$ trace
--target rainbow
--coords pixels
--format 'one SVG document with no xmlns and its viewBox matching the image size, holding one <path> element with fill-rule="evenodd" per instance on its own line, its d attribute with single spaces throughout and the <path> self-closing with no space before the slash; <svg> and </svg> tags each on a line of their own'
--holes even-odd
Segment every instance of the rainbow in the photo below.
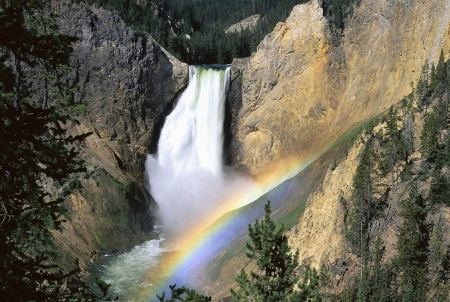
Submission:
<svg viewBox="0 0 450 302">
<path fill-rule="evenodd" d="M 284 160 L 271 168 L 271 171 L 263 176 L 256 179 L 257 185 L 249 191 L 222 202 L 220 207 L 205 220 L 200 222 L 190 230 L 186 232 L 187 236 L 186 235 L 176 240 L 177 249 L 173 252 L 165 253 L 160 260 L 161 265 L 159 269 L 149 272 L 147 281 L 153 284 L 151 292 L 139 292 L 130 300 L 135 301 L 156 301 L 156 294 L 161 294 L 163 290 L 167 290 L 167 286 L 172 282 L 174 276 L 182 275 L 186 278 L 189 278 L 189 274 L 196 265 L 201 265 L 202 261 L 211 259 L 211 245 L 217 245 L 217 234 L 235 223 L 236 214 L 229 214 L 229 213 L 254 201 L 261 196 L 297 174 L 311 161 L 301 161 L 298 159 L 290 158 Z M 233 238 L 229 238 L 228 242 L 234 239 L 235 233 Z M 176 283 L 180 286 L 184 284 Z"/>
</svg>

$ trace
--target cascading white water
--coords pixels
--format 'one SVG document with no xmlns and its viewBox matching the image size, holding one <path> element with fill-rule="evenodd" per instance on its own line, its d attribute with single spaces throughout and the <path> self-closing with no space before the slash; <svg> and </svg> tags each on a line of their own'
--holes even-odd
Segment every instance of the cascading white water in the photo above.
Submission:
<svg viewBox="0 0 450 302">
<path fill-rule="evenodd" d="M 174 110 L 167 118 L 161 133 L 158 148 L 158 165 L 172 171 L 176 175 L 188 173 L 195 170 L 204 169 L 216 176 L 222 172 L 223 128 L 224 116 L 224 105 L 229 78 L 229 67 L 225 69 L 218 69 L 189 66 L 189 84 Z"/>
<path fill-rule="evenodd" d="M 223 167 L 222 161 L 224 109 L 224 104 L 229 83 L 229 68 L 219 68 L 190 66 L 190 83 L 172 112 L 166 119 L 159 141 L 157 155 L 148 157 L 146 167 L 148 175 L 151 193 L 159 205 L 161 216 L 166 227 L 165 232 L 170 233 L 179 233 L 208 215 L 227 194 L 231 194 L 230 182 L 222 171 Z"/>
</svg>

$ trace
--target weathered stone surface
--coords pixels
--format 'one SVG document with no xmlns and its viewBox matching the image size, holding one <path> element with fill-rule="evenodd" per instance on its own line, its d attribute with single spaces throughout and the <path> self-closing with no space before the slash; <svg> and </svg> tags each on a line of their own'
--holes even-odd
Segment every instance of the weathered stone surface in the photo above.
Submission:
<svg viewBox="0 0 450 302">
<path fill-rule="evenodd" d="M 101 253 L 128 249 L 141 242 L 156 236 L 152 231 L 155 220 L 155 210 L 157 206 L 145 187 L 144 172 L 144 165 L 147 154 L 155 151 L 160 129 L 178 96 L 188 83 L 188 66 L 178 61 L 157 44 L 150 36 L 138 34 L 124 24 L 118 15 L 97 7 L 91 7 L 85 4 L 73 4 L 69 1 L 53 1 L 53 8 L 60 16 L 60 26 L 63 33 L 77 37 L 78 41 L 73 46 L 72 64 L 73 70 L 69 77 L 77 90 L 76 95 L 77 100 L 86 105 L 89 113 L 78 117 L 81 124 L 71 130 L 76 133 L 93 132 L 82 151 L 91 175 L 90 179 L 84 179 L 83 175 L 78 175 L 84 188 L 76 190 L 65 199 L 72 219 L 64 224 L 64 232 L 55 234 L 56 245 L 64 252 L 66 263 L 72 264 L 74 258 L 79 258 L 82 267 L 86 265 Z"/>
<path fill-rule="evenodd" d="M 410 83 L 417 81 L 424 63 L 436 61 L 442 48 L 448 54 L 450 43 L 450 0 L 410 1 L 383 0 L 379 1 L 362 0 L 359 6 L 355 7 L 352 17 L 348 19 L 340 43 L 332 43 L 328 22 L 323 16 L 319 0 L 314 0 L 306 4 L 296 6 L 286 22 L 277 24 L 274 30 L 259 44 L 257 52 L 244 62 L 240 60 L 232 63 L 233 73 L 242 73 L 242 92 L 241 97 L 242 107 L 237 117 L 231 148 L 233 165 L 245 167 L 253 176 L 267 171 L 270 166 L 282 158 L 293 155 L 308 162 L 315 158 L 343 133 L 353 125 L 375 116 L 410 92 Z"/>
<path fill-rule="evenodd" d="M 238 33 L 244 30 L 248 29 L 252 30 L 257 24 L 260 20 L 260 16 L 259 14 L 255 14 L 248 17 L 244 19 L 237 23 L 230 26 L 225 29 L 225 33 L 228 34 L 237 32 Z"/>
<path fill-rule="evenodd" d="M 306 209 L 301 218 L 300 223 L 293 227 L 287 234 L 291 248 L 299 251 L 299 263 L 307 261 L 318 270 L 323 265 L 328 268 L 332 283 L 331 292 L 338 293 L 342 292 L 345 286 L 353 282 L 356 275 L 361 272 L 361 259 L 354 255 L 345 237 L 346 221 L 350 214 L 350 209 L 352 202 L 352 193 L 353 179 L 356 173 L 364 146 L 370 136 L 363 133 L 349 150 L 348 148 L 347 156 L 335 167 L 328 168 L 325 178 L 317 190 L 308 197 Z M 399 227 L 404 222 L 401 214 L 402 208 L 402 202 L 406 199 L 411 188 L 411 182 L 397 179 L 392 187 L 392 176 L 388 174 L 384 176 L 380 175 L 373 181 L 378 190 L 387 190 L 386 206 L 370 223 L 369 241 L 371 249 L 377 237 L 381 239 L 384 254 L 382 261 L 388 265 L 397 254 L 397 243 L 399 232 Z M 435 225 L 441 216 L 443 220 L 444 231 L 450 230 L 450 208 L 444 205 L 439 205 L 436 209 L 428 212 L 426 221 L 431 225 Z M 421 168 L 422 159 L 419 152 L 415 152 L 409 157 L 413 165 L 412 169 L 416 174 Z M 419 183 L 418 190 L 424 197 L 428 195 L 430 185 L 429 180 Z M 414 133 L 420 133 L 422 126 L 419 121 L 423 120 L 423 114 L 417 114 L 415 118 Z M 382 135 L 385 124 L 379 123 L 373 131 Z M 394 170 L 399 172 L 403 170 L 404 162 L 398 162 Z M 417 149 L 420 144 L 420 138 L 415 135 L 414 142 Z M 450 242 L 450 236 L 444 236 L 444 245 L 447 246 Z"/>
<path fill-rule="evenodd" d="M 289 245 L 294 249 L 299 249 L 299 262 L 302 263 L 307 259 L 310 265 L 319 269 L 322 264 L 329 264 L 330 276 L 334 282 L 339 281 L 341 286 L 345 285 L 345 281 L 354 276 L 356 256 L 352 254 L 350 249 L 343 235 L 345 228 L 345 220 L 348 210 L 346 201 L 350 200 L 352 184 L 352 179 L 357 167 L 359 160 L 358 156 L 365 145 L 359 141 L 350 149 L 346 158 L 335 167 L 328 169 L 325 177 L 319 189 L 309 196 L 306 208 L 300 223 L 292 228 L 287 234 L 289 238 Z"/>
</svg>

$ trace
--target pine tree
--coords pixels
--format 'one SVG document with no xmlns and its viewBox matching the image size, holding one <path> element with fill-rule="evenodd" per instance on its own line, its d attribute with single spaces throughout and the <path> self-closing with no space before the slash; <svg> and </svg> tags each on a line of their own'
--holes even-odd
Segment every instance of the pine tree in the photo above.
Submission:
<svg viewBox="0 0 450 302">
<path fill-rule="evenodd" d="M 357 291 L 357 302 L 365 302 L 369 301 L 369 291 L 370 287 L 369 280 L 369 268 L 368 257 L 366 256 L 367 257 L 363 257 L 361 271 L 360 275 L 358 276 L 357 283 L 358 286 Z"/>
<path fill-rule="evenodd" d="M 84 171 L 76 146 L 86 135 L 76 137 L 68 135 L 65 124 L 77 122 L 70 116 L 77 104 L 72 103 L 72 93 L 70 87 L 63 78 L 68 69 L 72 43 L 74 38 L 59 33 L 55 15 L 51 11 L 50 2 L 43 0 L 0 1 L 0 171 L 0 301 L 75 301 L 79 299 L 96 299 L 78 275 L 78 269 L 66 273 L 59 267 L 44 253 L 50 244 L 50 230 L 59 229 L 65 212 L 62 198 L 51 194 L 46 190 L 45 181 L 51 179 L 57 184 L 63 185 L 71 173 Z M 108 286 L 100 282 L 100 288 L 105 295 Z"/>
<path fill-rule="evenodd" d="M 444 244 L 444 237 L 442 216 L 440 216 L 436 224 L 434 225 L 433 232 L 430 238 L 429 267 L 429 281 L 431 292 L 435 301 L 445 301 L 450 298 L 449 293 L 450 287 L 448 283 L 449 281 L 448 279 L 449 269 L 446 265 L 447 257 Z"/>
<path fill-rule="evenodd" d="M 431 78 L 431 84 L 430 84 L 433 90 L 436 94 L 442 94 L 446 88 L 445 84 L 447 75 L 446 74 L 447 63 L 445 62 L 443 49 L 441 49 L 441 50 L 437 66 L 436 66 L 434 74 Z"/>
<path fill-rule="evenodd" d="M 346 237 L 350 244 L 354 253 L 361 257 L 361 262 L 367 253 L 368 245 L 368 232 L 374 213 L 374 192 L 373 179 L 375 171 L 374 170 L 374 153 L 372 149 L 372 140 L 371 138 L 366 142 L 360 157 L 360 161 L 353 179 L 353 185 L 351 199 L 351 207 L 347 223 Z"/>
<path fill-rule="evenodd" d="M 424 124 L 423 129 L 420 136 L 420 151 L 423 158 L 430 162 L 435 162 L 438 154 L 438 138 L 439 130 L 437 121 L 435 113 L 426 113 L 424 119 Z"/>
<path fill-rule="evenodd" d="M 410 297 L 411 290 L 415 291 L 413 299 L 408 301 L 425 301 L 427 289 L 426 278 L 426 269 L 428 238 L 428 229 L 426 223 L 426 219 L 427 211 L 423 197 L 418 191 L 417 184 L 414 183 L 411 187 L 409 197 L 402 202 L 402 210 L 399 215 L 403 218 L 403 222 L 399 228 L 397 236 L 397 248 L 398 254 L 393 260 L 394 270 L 396 274 L 399 287 L 399 296 L 403 298 Z"/>
<path fill-rule="evenodd" d="M 407 147 L 405 142 L 402 137 L 401 132 L 398 128 L 397 123 L 399 119 L 397 112 L 393 107 L 390 107 L 388 114 L 386 118 L 386 134 L 384 140 L 384 155 L 382 159 L 386 168 L 385 174 L 390 171 L 391 175 L 391 185 L 392 187 L 397 179 L 394 167 L 398 160 L 406 158 Z"/>
<path fill-rule="evenodd" d="M 320 288 L 320 277 L 315 268 L 312 268 L 308 265 L 305 266 L 305 271 L 302 282 L 299 285 L 299 291 L 295 291 L 292 298 L 292 301 L 321 301 L 321 295 L 319 290 Z"/>
<path fill-rule="evenodd" d="M 382 268 L 382 261 L 384 254 L 384 250 L 381 239 L 377 237 L 372 255 L 373 261 L 371 271 L 369 285 L 370 283 L 370 302 L 385 302 L 389 301 L 388 285 L 387 276 L 387 270 Z"/>
<path fill-rule="evenodd" d="M 439 204 L 446 202 L 450 196 L 449 195 L 448 181 L 442 173 L 440 166 L 436 165 L 431 175 L 430 188 L 427 198 L 428 203 L 433 207 Z"/>
<path fill-rule="evenodd" d="M 186 302 L 210 302 L 212 297 L 208 297 L 200 294 L 196 291 L 192 289 L 190 289 L 184 286 L 180 287 L 178 287 L 174 284 L 169 286 L 171 293 L 170 299 L 166 299 L 166 295 L 165 291 L 163 292 L 161 296 L 157 294 L 157 299 L 161 302 L 173 302 L 177 301 Z"/>
<path fill-rule="evenodd" d="M 270 217 L 271 213 L 270 203 L 269 200 L 265 206 L 265 215 L 262 221 L 255 221 L 253 226 L 249 225 L 248 229 L 250 240 L 246 245 L 248 250 L 247 257 L 256 262 L 258 272 L 250 272 L 250 276 L 242 269 L 235 279 L 241 289 L 238 293 L 231 288 L 230 290 L 235 301 L 259 301 L 263 302 L 288 301 L 293 297 L 294 291 L 294 286 L 298 281 L 298 277 L 296 271 L 298 264 L 298 251 L 293 255 L 288 244 L 288 238 L 283 234 L 284 230 L 283 224 L 278 227 Z M 314 276 L 312 282 L 316 282 Z"/>
<path fill-rule="evenodd" d="M 406 282 L 406 284 L 400 296 L 400 301 L 404 302 L 419 301 L 425 301 L 423 300 L 417 300 L 417 298 L 414 287 L 413 282 L 408 276 L 405 276 Z"/>
<path fill-rule="evenodd" d="M 322 290 L 323 294 L 325 300 L 329 298 L 328 293 L 328 289 L 331 285 L 331 279 L 329 273 L 329 269 L 328 265 L 322 264 L 322 265 L 319 271 L 319 281 L 320 289 Z"/>
<path fill-rule="evenodd" d="M 429 99 L 430 88 L 429 81 L 429 65 L 428 61 L 426 61 L 422 69 L 421 76 L 418 81 L 415 91 L 415 99 L 416 99 L 418 103 L 420 108 L 427 108 L 429 104 L 430 100 Z"/>
<path fill-rule="evenodd" d="M 342 294 L 342 299 L 340 299 L 344 302 L 354 302 L 356 299 L 356 292 L 353 284 L 348 284 L 344 289 L 343 293 Z"/>
</svg>

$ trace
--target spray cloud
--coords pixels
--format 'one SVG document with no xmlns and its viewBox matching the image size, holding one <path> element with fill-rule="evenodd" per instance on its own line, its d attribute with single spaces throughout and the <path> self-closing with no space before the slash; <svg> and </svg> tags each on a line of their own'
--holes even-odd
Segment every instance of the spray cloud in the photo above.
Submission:
<svg viewBox="0 0 450 302">
<path fill-rule="evenodd" d="M 192 66 L 189 70 L 189 84 L 172 113 L 166 119 L 159 141 L 157 155 L 149 155 L 147 159 L 146 168 L 150 186 L 150 191 L 160 207 L 160 214 L 165 226 L 165 232 L 173 236 L 181 235 L 190 228 L 213 212 L 222 201 L 249 188 L 254 185 L 251 180 L 224 172 L 222 160 L 224 109 L 224 104 L 229 83 L 229 67 L 222 69 Z"/>
</svg>

